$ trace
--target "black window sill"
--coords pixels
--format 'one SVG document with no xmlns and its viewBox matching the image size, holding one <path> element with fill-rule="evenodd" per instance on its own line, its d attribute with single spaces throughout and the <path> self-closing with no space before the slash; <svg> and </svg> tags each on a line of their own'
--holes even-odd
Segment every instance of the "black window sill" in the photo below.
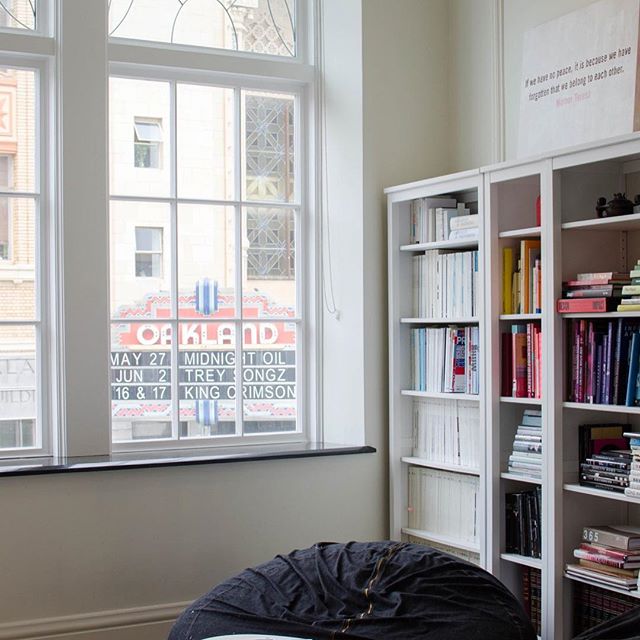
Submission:
<svg viewBox="0 0 640 640">
<path fill-rule="evenodd" d="M 134 469 L 241 462 L 249 462 L 297 458 L 305 458 L 374 453 L 376 449 L 369 446 L 355 446 L 325 443 L 295 443 L 274 445 L 258 445 L 209 449 L 169 450 L 165 451 L 120 453 L 107 456 L 26 458 L 0 460 L 0 476 L 18 476 L 125 469 Z"/>
</svg>

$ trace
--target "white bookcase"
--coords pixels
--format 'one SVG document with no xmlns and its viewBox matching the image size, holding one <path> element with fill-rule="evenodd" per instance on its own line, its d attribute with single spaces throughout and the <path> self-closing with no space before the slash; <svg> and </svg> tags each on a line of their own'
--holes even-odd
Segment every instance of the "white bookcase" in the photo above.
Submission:
<svg viewBox="0 0 640 640">
<path fill-rule="evenodd" d="M 557 314 L 556 301 L 562 294 L 562 282 L 581 272 L 628 270 L 640 257 L 640 214 L 600 219 L 595 216 L 596 198 L 624 191 L 631 200 L 640 192 L 640 136 L 633 135 L 562 151 L 529 161 L 507 163 L 386 189 L 388 208 L 390 467 L 390 537 L 454 547 L 502 580 L 517 596 L 522 599 L 522 571 L 531 567 L 541 570 L 541 636 L 546 640 L 572 638 L 576 580 L 565 577 L 564 566 L 570 561 L 584 525 L 640 523 L 640 500 L 585 486 L 578 484 L 578 425 L 611 422 L 629 424 L 629 430 L 640 431 L 640 407 L 583 404 L 568 401 L 568 338 L 572 319 L 640 317 L 640 313 Z M 409 246 L 410 202 L 416 199 L 450 197 L 468 204 L 480 217 L 481 232 L 477 244 L 480 257 L 480 302 L 477 317 L 421 319 L 413 317 L 412 255 L 438 250 L 468 250 L 476 247 L 476 242 L 443 242 Z M 480 328 L 481 383 L 479 396 L 419 392 L 411 390 L 411 327 L 474 323 Z M 459 475 L 473 475 L 479 479 L 479 512 L 477 541 L 473 544 L 428 530 L 409 527 L 409 473 L 411 468 L 429 468 Z M 444 399 L 457 403 L 475 402 L 480 419 L 479 466 L 472 469 L 430 462 L 413 455 L 413 411 L 415 402 Z M 512 323 L 536 322 L 542 330 L 542 391 L 540 399 L 501 396 L 501 335 Z M 538 314 L 502 314 L 502 249 L 529 238 L 541 241 L 542 285 L 542 312 Z M 505 552 L 505 494 L 542 485 L 542 560 Z M 541 479 L 524 478 L 508 472 L 507 461 L 521 414 L 527 408 L 542 410 L 543 464 Z M 541 200 L 541 221 L 537 223 L 535 205 L 537 195 Z M 628 594 L 640 598 L 640 591 Z"/>
<path fill-rule="evenodd" d="M 460 556 L 485 565 L 485 510 L 479 505 L 476 536 L 472 539 L 458 537 L 454 525 L 444 534 L 434 526 L 411 527 L 409 509 L 409 474 L 411 469 L 426 469 L 444 473 L 448 479 L 459 478 L 462 483 L 472 477 L 478 484 L 478 504 L 483 506 L 485 499 L 484 429 L 483 378 L 480 374 L 480 394 L 414 391 L 411 384 L 411 333 L 412 328 L 437 326 L 480 327 L 480 358 L 482 358 L 483 311 L 482 274 L 484 268 L 482 223 L 478 239 L 410 244 L 411 201 L 427 197 L 431 206 L 443 206 L 443 197 L 463 204 L 482 218 L 483 201 L 483 177 L 478 170 L 388 189 L 389 223 L 388 231 L 389 247 L 390 402 L 391 420 L 390 441 L 391 461 L 391 537 L 459 550 Z M 414 318 L 413 257 L 431 252 L 466 252 L 479 251 L 479 307 L 474 317 L 454 317 Z M 437 402 L 451 411 L 461 410 L 475 414 L 479 423 L 477 465 L 470 467 L 439 460 L 437 455 L 426 458 L 414 455 L 413 436 L 413 413 L 417 402 Z M 424 487 L 429 488 L 430 482 L 426 478 Z"/>
</svg>

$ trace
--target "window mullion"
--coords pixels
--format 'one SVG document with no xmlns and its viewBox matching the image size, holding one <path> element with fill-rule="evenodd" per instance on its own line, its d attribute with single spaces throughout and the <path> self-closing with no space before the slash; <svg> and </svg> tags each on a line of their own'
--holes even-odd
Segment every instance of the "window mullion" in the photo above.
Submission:
<svg viewBox="0 0 640 640">
<path fill-rule="evenodd" d="M 244 415 L 242 382 L 243 336 L 243 230 L 242 218 L 244 214 L 242 206 L 238 205 L 234 208 L 235 214 L 235 287 L 236 291 L 235 302 L 235 316 L 241 320 L 235 323 L 235 346 L 236 362 L 235 366 L 236 388 L 236 434 L 244 435 Z M 237 87 L 234 91 L 234 111 L 235 129 L 234 134 L 235 188 L 235 197 L 238 202 L 242 200 L 243 171 L 242 152 L 242 120 L 241 89 Z"/>
<path fill-rule="evenodd" d="M 171 301 L 172 328 L 171 337 L 171 357 L 172 423 L 172 438 L 177 441 L 180 436 L 179 432 L 180 414 L 179 385 L 179 363 L 180 339 L 178 287 L 178 222 L 177 199 L 177 88 L 176 82 L 170 82 L 170 89 L 170 189 L 171 199 L 170 210 Z"/>
</svg>

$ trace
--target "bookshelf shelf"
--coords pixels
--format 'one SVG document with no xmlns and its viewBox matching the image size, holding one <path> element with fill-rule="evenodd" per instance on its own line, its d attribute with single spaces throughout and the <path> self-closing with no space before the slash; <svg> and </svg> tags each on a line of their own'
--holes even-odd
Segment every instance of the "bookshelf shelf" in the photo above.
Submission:
<svg viewBox="0 0 640 640">
<path fill-rule="evenodd" d="M 542 313 L 534 313 L 532 314 L 501 314 L 498 318 L 502 321 L 513 321 L 517 322 L 524 321 L 531 321 L 542 320 Z"/>
<path fill-rule="evenodd" d="M 460 318 L 400 318 L 400 324 L 435 324 L 439 325 L 464 324 L 478 324 L 480 319 L 473 317 L 462 317 Z"/>
<path fill-rule="evenodd" d="M 500 558 L 505 561 L 513 563 L 538 569 L 542 570 L 542 561 L 541 559 L 524 556 L 518 554 L 506 553 L 501 553 Z"/>
<path fill-rule="evenodd" d="M 401 246 L 400 250 L 404 252 L 420 252 L 445 249 L 462 249 L 477 248 L 479 243 L 478 239 L 456 240 L 450 240 L 426 243 L 406 244 Z"/>
<path fill-rule="evenodd" d="M 561 227 L 563 231 L 578 230 L 605 231 L 635 231 L 640 230 L 640 214 L 630 214 L 632 215 L 618 216 L 607 218 L 595 218 L 563 223 Z"/>
<path fill-rule="evenodd" d="M 498 238 L 516 238 L 535 237 L 541 235 L 541 229 L 540 225 L 535 227 L 532 227 L 517 229 L 503 231 L 498 234 Z"/>
<path fill-rule="evenodd" d="M 538 485 L 542 485 L 542 479 L 535 478 L 507 472 L 502 472 L 500 475 L 501 478 L 505 480 L 509 480 L 531 484 Z"/>
<path fill-rule="evenodd" d="M 564 490 L 566 491 L 588 495 L 611 500 L 633 504 L 640 504 L 640 499 L 627 496 L 623 493 L 598 489 L 599 488 L 585 486 L 575 483 L 564 484 Z"/>
<path fill-rule="evenodd" d="M 407 464 L 429 468 L 449 471 L 468 475 L 479 476 L 481 471 L 477 468 L 463 467 L 463 466 L 444 463 L 435 462 L 416 457 L 407 456 L 401 458 L 402 462 Z"/>
<path fill-rule="evenodd" d="M 587 579 L 572 575 L 568 575 L 565 571 L 564 576 L 568 580 L 582 583 L 597 587 L 604 590 L 640 599 L 640 593 L 636 590 L 630 591 L 617 587 L 594 582 Z"/>
<path fill-rule="evenodd" d="M 460 540 L 454 537 L 431 533 L 431 532 L 423 530 L 408 528 L 403 528 L 401 533 L 436 543 L 448 545 L 462 550 L 474 553 L 480 553 L 480 545 Z"/>
<path fill-rule="evenodd" d="M 591 411 L 596 411 L 613 413 L 630 414 L 640 415 L 640 407 L 634 406 L 597 404 L 586 403 L 568 402 L 563 402 L 562 405 L 564 409 L 571 409 Z"/>
<path fill-rule="evenodd" d="M 510 404 L 534 405 L 538 406 L 542 406 L 542 399 L 538 398 L 528 398 L 505 396 L 500 396 L 500 402 Z"/>
<path fill-rule="evenodd" d="M 401 390 L 401 395 L 422 398 L 426 398 L 450 400 L 458 400 L 480 402 L 480 395 L 457 393 L 449 393 L 427 392 L 412 390 Z"/>
</svg>

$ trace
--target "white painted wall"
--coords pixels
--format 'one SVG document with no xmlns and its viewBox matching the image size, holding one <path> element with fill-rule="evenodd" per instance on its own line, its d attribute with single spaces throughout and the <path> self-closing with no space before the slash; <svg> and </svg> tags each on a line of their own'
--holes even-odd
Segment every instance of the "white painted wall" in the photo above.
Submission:
<svg viewBox="0 0 640 640">
<path fill-rule="evenodd" d="M 517 149 L 519 106 L 519 86 L 521 74 L 523 36 L 527 30 L 542 23 L 590 4 L 594 0 L 540 0 L 533 2 L 526 0 L 451 0 L 449 7 L 449 36 L 451 93 L 452 125 L 449 133 L 451 141 L 451 169 L 456 171 L 491 163 L 501 159 L 512 159 L 516 157 Z M 505 158 L 496 158 L 494 152 L 494 119 L 493 100 L 495 76 L 493 70 L 492 48 L 500 45 L 493 19 L 499 5 L 503 5 L 504 119 Z"/>
</svg>

